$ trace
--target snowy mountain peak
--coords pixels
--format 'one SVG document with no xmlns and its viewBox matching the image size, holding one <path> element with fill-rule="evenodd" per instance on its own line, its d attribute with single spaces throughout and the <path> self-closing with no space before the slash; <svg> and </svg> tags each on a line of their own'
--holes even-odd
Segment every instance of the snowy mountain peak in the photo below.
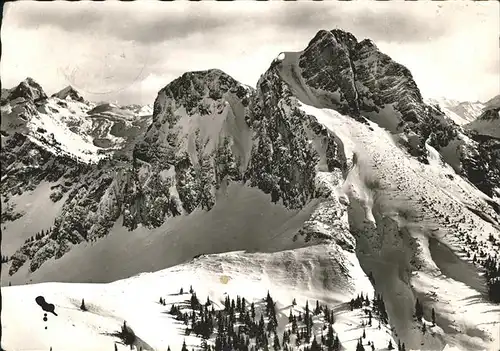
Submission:
<svg viewBox="0 0 500 351">
<path fill-rule="evenodd" d="M 71 99 L 72 100 L 81 102 L 85 102 L 85 100 L 79 92 L 70 85 L 56 93 L 51 96 L 56 97 L 63 100 Z"/>
<path fill-rule="evenodd" d="M 299 65 L 306 84 L 317 91 L 325 99 L 332 101 L 338 107 L 343 106 L 343 111 L 359 116 L 362 111 L 375 112 L 389 104 L 393 104 L 403 115 L 403 120 L 414 120 L 420 111 L 421 95 L 409 70 L 378 50 L 371 40 L 365 40 L 358 42 L 355 36 L 350 33 L 337 29 L 328 32 L 324 30 L 319 31 L 303 52 L 300 52 Z"/>
<path fill-rule="evenodd" d="M 200 108 L 204 111 L 209 107 L 205 105 L 210 104 L 208 100 L 220 100 L 224 94 L 230 91 L 234 92 L 241 99 L 245 98 L 249 93 L 245 87 L 220 69 L 208 69 L 210 70 L 186 72 L 159 91 L 157 99 L 155 101 L 153 111 L 153 121 L 157 120 L 159 115 L 165 112 L 165 99 L 170 98 L 176 101 L 177 106 L 183 105 L 188 112 Z"/>
<path fill-rule="evenodd" d="M 436 106 L 437 105 L 441 111 L 445 113 L 445 115 L 455 123 L 459 125 L 464 125 L 473 121 L 479 117 L 483 112 L 487 105 L 478 101 L 474 102 L 470 101 L 460 101 L 443 97 L 439 97 L 437 98 L 430 98 L 426 99 L 426 103 Z"/>
<path fill-rule="evenodd" d="M 32 77 L 28 77 L 19 84 L 19 85 L 12 89 L 8 97 L 8 100 L 13 100 L 20 97 L 27 100 L 36 101 L 48 98 L 40 84 L 38 84 Z"/>
</svg>

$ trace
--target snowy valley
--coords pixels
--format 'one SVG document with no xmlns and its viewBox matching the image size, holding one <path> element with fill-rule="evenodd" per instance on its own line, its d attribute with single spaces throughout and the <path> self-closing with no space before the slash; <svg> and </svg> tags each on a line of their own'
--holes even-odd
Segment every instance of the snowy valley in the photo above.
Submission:
<svg viewBox="0 0 500 351">
<path fill-rule="evenodd" d="M 160 90 L 152 106 L 97 104 L 87 101 L 71 86 L 48 98 L 41 86 L 29 78 L 10 90 L 2 90 L 1 160 L 2 242 L 2 350 L 9 350 L 251 350 L 500 350 L 500 124 L 498 97 L 483 103 L 424 100 L 409 70 L 381 52 L 370 39 L 359 41 L 350 32 L 320 30 L 301 52 L 281 52 L 253 88 L 240 83 L 219 69 L 185 73 Z"/>
</svg>

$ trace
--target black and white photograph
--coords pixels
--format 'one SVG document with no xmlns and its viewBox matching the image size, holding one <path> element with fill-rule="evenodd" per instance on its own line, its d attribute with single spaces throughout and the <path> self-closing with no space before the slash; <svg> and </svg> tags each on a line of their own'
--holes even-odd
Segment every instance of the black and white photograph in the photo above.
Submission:
<svg viewBox="0 0 500 351">
<path fill-rule="evenodd" d="M 0 77 L 1 81 L 0 175 L 1 231 L 1 351 L 376 351 L 500 351 L 500 3 L 496 1 L 141 1 L 10 1 L 2 4 Z"/>
</svg>

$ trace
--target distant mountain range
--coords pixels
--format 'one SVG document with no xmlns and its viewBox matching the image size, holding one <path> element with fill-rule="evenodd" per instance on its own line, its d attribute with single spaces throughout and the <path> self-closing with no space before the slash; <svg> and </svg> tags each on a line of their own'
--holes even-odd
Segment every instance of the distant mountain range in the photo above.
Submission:
<svg viewBox="0 0 500 351">
<path fill-rule="evenodd" d="M 486 110 L 500 106 L 500 95 L 498 95 L 486 102 L 471 102 L 467 101 L 463 102 L 444 98 L 432 98 L 425 100 L 432 105 L 438 105 L 441 110 L 454 122 L 459 125 L 464 125 L 477 119 Z"/>
<path fill-rule="evenodd" d="M 17 132 L 27 136 L 31 142 L 38 144 L 55 154 L 63 154 L 77 159 L 84 162 L 95 162 L 102 158 L 110 155 L 119 150 L 127 149 L 128 145 L 134 143 L 136 137 L 147 128 L 151 121 L 152 113 L 152 106 L 143 106 L 133 105 L 121 107 L 113 104 L 105 103 L 97 105 L 84 99 L 78 91 L 69 86 L 48 97 L 40 85 L 31 78 L 27 78 L 14 88 L 2 91 L 2 120 L 1 129 L 4 135 L 3 143 L 8 135 Z"/>
</svg>

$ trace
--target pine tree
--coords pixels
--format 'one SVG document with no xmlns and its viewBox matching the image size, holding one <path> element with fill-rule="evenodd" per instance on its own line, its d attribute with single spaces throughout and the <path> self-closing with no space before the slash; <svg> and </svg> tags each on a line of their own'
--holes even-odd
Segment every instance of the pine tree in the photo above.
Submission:
<svg viewBox="0 0 500 351">
<path fill-rule="evenodd" d="M 281 349 L 280 344 L 279 338 L 277 334 L 275 334 L 274 337 L 274 342 L 273 346 L 274 350 L 279 350 Z"/>
<path fill-rule="evenodd" d="M 310 320 L 309 322 L 310 317 L 310 313 L 309 308 L 308 301 L 306 301 L 305 312 L 304 321 L 306 325 L 306 339 L 309 339 L 311 335 L 310 324 Z"/>
<path fill-rule="evenodd" d="M 371 282 L 374 286 L 375 283 L 375 280 L 372 272 L 370 270 L 368 277 Z"/>
<path fill-rule="evenodd" d="M 422 326 L 422 333 L 425 334 L 426 332 L 426 326 L 425 321 Z"/>
<path fill-rule="evenodd" d="M 365 329 L 363 329 L 363 333 L 362 338 L 365 339 L 366 338 L 366 334 Z"/>
<path fill-rule="evenodd" d="M 388 349 L 389 350 L 393 350 L 394 348 L 392 344 L 392 340 L 389 340 Z"/>
<path fill-rule="evenodd" d="M 401 351 L 406 351 L 405 345 L 404 341 L 402 345 Z"/>
<path fill-rule="evenodd" d="M 316 336 L 314 336 L 311 346 L 311 351 L 320 351 L 321 349 L 321 348 L 316 339 Z"/>
<path fill-rule="evenodd" d="M 116 342 L 114 345 L 114 351 L 118 351 L 118 348 Z"/>
<path fill-rule="evenodd" d="M 83 311 L 87 311 L 87 309 L 83 298 L 81 304 L 80 309 Z"/>
<path fill-rule="evenodd" d="M 419 300 L 417 298 L 415 305 L 415 315 L 418 321 L 421 321 L 423 316 L 423 308 Z"/>
<path fill-rule="evenodd" d="M 183 295 L 184 291 L 183 293 L 183 289 L 181 286 L 179 293 L 181 295 Z"/>
<path fill-rule="evenodd" d="M 340 349 L 340 341 L 338 337 L 338 335 L 336 335 L 335 338 L 334 344 L 333 346 L 335 347 L 333 347 L 335 351 L 339 351 Z"/>
<path fill-rule="evenodd" d="M 331 324 L 328 325 L 327 337 L 326 344 L 329 348 L 334 346 L 335 339 L 334 336 L 333 332 L 333 328 Z"/>
<path fill-rule="evenodd" d="M 297 305 L 295 297 L 292 302 L 292 305 L 295 306 Z"/>
<path fill-rule="evenodd" d="M 358 342 L 356 347 L 356 351 L 365 351 L 365 350 L 362 343 L 361 339 L 358 339 Z"/>
<path fill-rule="evenodd" d="M 433 307 L 432 309 L 431 316 L 432 322 L 435 327 L 436 324 L 436 320 L 435 311 Z"/>
<path fill-rule="evenodd" d="M 296 319 L 294 315 L 293 317 L 292 324 L 292 333 L 296 333 L 298 328 L 297 321 L 297 317 Z"/>
<path fill-rule="evenodd" d="M 183 342 L 181 351 L 189 351 L 186 345 L 185 340 Z"/>
</svg>

